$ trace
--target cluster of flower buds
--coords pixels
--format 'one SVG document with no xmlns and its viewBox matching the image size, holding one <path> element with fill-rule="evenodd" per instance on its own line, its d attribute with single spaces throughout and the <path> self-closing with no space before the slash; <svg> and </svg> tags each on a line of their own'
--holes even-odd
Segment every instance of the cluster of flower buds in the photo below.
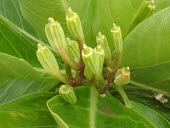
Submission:
<svg viewBox="0 0 170 128">
<path fill-rule="evenodd" d="M 112 54 L 106 36 L 99 32 L 96 38 L 97 45 L 94 49 L 90 47 L 88 47 L 85 43 L 83 31 L 80 19 L 77 13 L 74 12 L 69 8 L 66 15 L 66 22 L 69 30 L 73 37 L 76 41 L 72 40 L 67 37 L 66 39 L 64 32 L 60 23 L 52 18 L 48 18 L 48 23 L 45 27 L 45 32 L 49 42 L 52 48 L 63 60 L 69 67 L 69 72 L 72 76 L 71 69 L 74 69 L 77 73 L 81 70 L 78 64 L 82 62 L 85 66 L 84 73 L 85 76 L 88 80 L 95 79 L 95 82 L 99 83 L 105 86 L 107 82 L 102 75 L 104 62 L 108 68 L 112 68 Z M 72 84 L 60 71 L 58 64 L 52 51 L 51 51 L 46 47 L 40 44 L 38 45 L 37 56 L 39 61 L 48 74 L 55 77 L 66 85 L 62 85 L 59 90 L 59 93 L 62 99 L 68 103 L 75 104 L 77 100 L 74 92 L 74 88 L 71 86 Z M 115 50 L 115 54 L 121 54 L 123 47 L 122 40 L 122 36 L 120 27 L 113 24 L 111 31 L 113 38 L 113 42 Z M 114 83 L 119 86 L 126 84 L 130 81 L 130 72 L 129 67 L 125 67 L 118 70 L 115 76 Z"/>
</svg>

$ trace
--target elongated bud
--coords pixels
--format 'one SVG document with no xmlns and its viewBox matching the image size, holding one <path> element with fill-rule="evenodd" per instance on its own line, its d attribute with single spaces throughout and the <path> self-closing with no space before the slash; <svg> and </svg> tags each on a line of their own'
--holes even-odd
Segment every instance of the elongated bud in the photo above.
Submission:
<svg viewBox="0 0 170 128">
<path fill-rule="evenodd" d="M 104 51 L 102 47 L 103 46 L 97 45 L 97 47 L 95 47 L 94 52 L 94 63 L 96 66 L 96 73 L 102 73 L 103 66 L 104 60 Z"/>
<path fill-rule="evenodd" d="M 135 26 L 144 20 L 151 15 L 152 15 L 152 14 L 155 9 L 155 5 L 154 0 L 145 0 L 140 9 L 134 21 L 129 30 L 130 32 L 134 27 L 135 29 Z"/>
<path fill-rule="evenodd" d="M 106 36 L 104 35 L 100 32 L 99 32 L 96 38 L 96 40 L 97 44 L 102 46 L 105 54 L 105 58 L 107 59 L 111 58 L 111 54 L 110 50 Z"/>
<path fill-rule="evenodd" d="M 129 67 L 124 67 L 120 69 L 119 69 L 116 74 L 115 76 L 114 83 L 119 86 L 121 86 L 129 83 L 130 79 L 130 71 Z"/>
<path fill-rule="evenodd" d="M 55 77 L 62 82 L 66 84 L 70 84 L 70 82 L 64 77 L 66 76 L 62 76 L 64 75 L 60 73 L 59 67 L 54 55 L 53 54 L 47 47 L 43 46 L 40 44 L 38 44 L 38 49 L 36 53 L 39 61 L 43 67 L 46 71 L 46 72 Z"/>
<path fill-rule="evenodd" d="M 89 80 L 91 80 L 92 76 L 92 72 L 91 71 L 88 67 L 89 66 L 85 66 L 84 73 L 85 77 Z"/>
<path fill-rule="evenodd" d="M 53 18 L 48 18 L 48 23 L 45 27 L 45 29 L 46 35 L 52 48 L 57 51 L 61 49 L 65 49 L 66 48 L 66 44 L 64 32 L 59 22 L 54 20 Z"/>
<path fill-rule="evenodd" d="M 136 19 L 137 22 L 141 22 L 142 21 L 146 18 L 150 16 L 155 9 L 155 7 L 154 0 L 146 0 L 140 10 Z"/>
<path fill-rule="evenodd" d="M 64 101 L 70 104 L 74 104 L 78 101 L 77 100 L 76 96 L 74 92 L 74 88 L 68 85 L 61 85 L 61 87 L 59 89 L 59 94 Z"/>
<path fill-rule="evenodd" d="M 70 9 L 72 8 L 69 8 L 67 13 L 66 16 L 66 20 L 68 28 L 70 32 L 76 40 L 84 40 L 84 36 L 82 27 L 80 19 L 77 13 L 74 12 Z"/>
<path fill-rule="evenodd" d="M 94 53 L 93 49 L 85 45 L 84 44 L 84 49 L 82 51 L 82 57 L 85 64 L 88 68 L 86 69 L 90 71 L 88 72 L 92 72 L 92 74 L 95 74 L 96 72 L 96 65 L 94 63 Z"/>
<path fill-rule="evenodd" d="M 80 59 L 80 53 L 78 45 L 76 41 L 72 40 L 69 40 L 71 39 L 67 37 L 66 39 L 67 45 L 67 51 L 70 55 L 72 58 L 73 59 L 81 60 Z"/>
<path fill-rule="evenodd" d="M 111 32 L 113 36 L 113 42 L 115 49 L 115 53 L 121 53 L 122 51 L 122 46 L 123 48 L 122 44 L 123 46 L 122 41 L 122 37 L 121 30 L 119 26 L 115 26 L 117 25 L 113 23 L 113 28 L 112 26 Z"/>
<path fill-rule="evenodd" d="M 43 67 L 46 71 L 47 72 L 52 75 L 55 75 L 59 73 L 59 69 L 58 64 L 56 60 L 54 55 L 53 54 L 47 47 L 43 46 L 40 44 L 38 44 L 38 49 L 36 53 L 39 61 Z"/>
</svg>

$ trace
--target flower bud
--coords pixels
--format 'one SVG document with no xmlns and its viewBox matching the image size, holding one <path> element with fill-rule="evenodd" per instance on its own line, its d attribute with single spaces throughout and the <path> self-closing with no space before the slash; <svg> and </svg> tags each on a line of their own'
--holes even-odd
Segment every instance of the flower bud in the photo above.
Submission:
<svg viewBox="0 0 170 128">
<path fill-rule="evenodd" d="M 48 23 L 45 27 L 45 29 L 46 35 L 52 48 L 57 51 L 61 49 L 65 49 L 66 48 L 66 44 L 64 32 L 59 22 L 54 20 L 53 18 L 48 18 Z"/>
<path fill-rule="evenodd" d="M 60 73 L 59 67 L 54 55 L 53 54 L 47 47 L 43 46 L 40 44 L 38 44 L 38 49 L 36 53 L 39 61 L 43 67 L 46 71 L 46 72 L 55 77 L 62 82 L 66 84 L 70 84 L 70 82 L 64 77 L 66 76 L 62 76 L 64 75 Z"/>
<path fill-rule="evenodd" d="M 47 72 L 52 75 L 55 75 L 59 73 L 59 67 L 54 55 L 53 54 L 47 47 L 43 46 L 40 44 L 38 44 L 38 49 L 36 53 L 39 61 L 43 67 L 46 71 Z"/>
<path fill-rule="evenodd" d="M 76 41 L 70 40 L 71 39 L 67 37 L 66 39 L 67 45 L 67 51 L 70 55 L 72 58 L 73 59 L 81 60 L 80 59 L 80 52 L 79 47 Z"/>
<path fill-rule="evenodd" d="M 74 88 L 68 85 L 61 85 L 61 87 L 59 89 L 59 94 L 64 101 L 70 104 L 74 104 L 78 101 L 77 100 L 76 96 L 74 92 Z"/>
<path fill-rule="evenodd" d="M 77 13 L 74 12 L 70 9 L 72 8 L 69 8 L 67 13 L 66 16 L 66 20 L 68 28 L 70 32 L 76 40 L 84 40 L 84 36 L 82 27 L 80 19 Z"/>
<path fill-rule="evenodd" d="M 117 25 L 113 23 L 113 28 L 112 26 L 111 32 L 113 36 L 113 42 L 115 50 L 115 53 L 121 53 L 122 51 L 122 46 L 123 48 L 122 44 L 123 46 L 122 41 L 122 37 L 121 30 L 119 26 L 115 26 Z"/>
<path fill-rule="evenodd" d="M 87 70 L 93 74 L 97 73 L 96 72 L 96 65 L 94 63 L 94 53 L 93 49 L 85 45 L 84 44 L 84 49 L 82 51 L 82 57 L 85 64 L 86 67 L 87 65 Z"/>
<path fill-rule="evenodd" d="M 120 69 L 119 69 L 116 74 L 115 76 L 114 83 L 119 86 L 121 86 L 129 83 L 130 79 L 130 71 L 129 67 L 124 67 Z"/>
<path fill-rule="evenodd" d="M 89 66 L 85 66 L 84 73 L 85 77 L 89 80 L 91 80 L 92 76 L 92 72 L 91 71 L 88 67 Z"/>
<path fill-rule="evenodd" d="M 107 40 L 106 36 L 104 35 L 100 32 L 99 32 L 96 38 L 96 41 L 98 45 L 102 46 L 105 54 L 105 58 L 108 59 L 112 58 L 111 57 L 111 54 L 109 46 Z"/>
<path fill-rule="evenodd" d="M 96 66 L 96 72 L 97 74 L 102 73 L 103 66 L 104 60 L 104 52 L 103 48 L 99 45 L 97 45 L 97 46 L 94 50 L 94 62 Z"/>
<path fill-rule="evenodd" d="M 145 3 L 144 1 L 134 21 L 130 29 L 131 30 L 138 24 L 151 15 L 155 9 L 155 5 L 154 0 L 145 0 Z"/>
</svg>

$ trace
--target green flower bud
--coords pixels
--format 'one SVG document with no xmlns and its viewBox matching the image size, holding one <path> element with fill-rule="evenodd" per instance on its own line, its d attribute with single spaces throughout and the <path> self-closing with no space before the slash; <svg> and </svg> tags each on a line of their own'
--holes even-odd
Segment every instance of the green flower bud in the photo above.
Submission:
<svg viewBox="0 0 170 128">
<path fill-rule="evenodd" d="M 76 41 L 70 40 L 70 38 L 66 38 L 67 46 L 67 51 L 70 55 L 72 58 L 73 59 L 81 60 L 80 59 L 80 52 L 79 47 Z"/>
<path fill-rule="evenodd" d="M 76 96 L 74 92 L 74 88 L 68 85 L 61 85 L 61 87 L 59 89 L 59 94 L 64 101 L 70 104 L 74 104 L 78 101 L 77 100 Z"/>
<path fill-rule="evenodd" d="M 130 71 L 129 67 L 124 67 L 120 69 L 119 69 L 116 74 L 115 76 L 114 83 L 119 86 L 121 86 L 129 83 L 130 79 Z"/>
<path fill-rule="evenodd" d="M 67 13 L 66 16 L 66 20 L 68 28 L 70 32 L 76 40 L 84 40 L 84 36 L 82 27 L 80 19 L 77 13 L 74 12 L 70 9 L 72 8 L 69 8 Z"/>
<path fill-rule="evenodd" d="M 40 44 L 38 44 L 38 49 L 36 53 L 39 61 L 43 67 L 46 71 L 46 72 L 55 77 L 59 80 L 66 84 L 70 84 L 70 82 L 63 76 L 64 75 L 60 73 L 59 67 L 54 55 L 53 54 L 47 47 L 43 46 Z"/>
<path fill-rule="evenodd" d="M 86 69 L 93 74 L 97 73 L 96 72 L 96 65 L 94 63 L 94 53 L 93 49 L 85 45 L 84 44 L 84 49 L 82 51 L 82 57 L 84 62 L 87 67 Z"/>
<path fill-rule="evenodd" d="M 53 54 L 47 47 L 43 46 L 40 44 L 38 44 L 38 49 L 36 53 L 39 61 L 43 67 L 46 71 L 47 72 L 52 75 L 55 75 L 59 73 L 60 71 L 59 72 L 59 67 L 54 55 Z"/>
<path fill-rule="evenodd" d="M 89 80 L 91 80 L 92 76 L 92 72 L 91 71 L 88 67 L 89 66 L 85 66 L 84 73 L 85 77 Z"/>
<path fill-rule="evenodd" d="M 99 45 L 97 45 L 97 46 L 94 50 L 94 62 L 96 66 L 96 72 L 97 74 L 102 73 L 103 66 L 104 60 L 104 52 L 103 48 Z"/>
<path fill-rule="evenodd" d="M 65 49 L 66 48 L 66 44 L 64 32 L 59 22 L 54 20 L 53 18 L 48 18 L 48 23 L 45 27 L 45 29 L 46 35 L 52 48 L 57 51 L 61 49 Z"/>
<path fill-rule="evenodd" d="M 129 30 L 130 32 L 134 27 L 135 29 L 135 26 L 151 15 L 155 9 L 155 5 L 154 0 L 145 0 L 140 9 L 132 25 Z"/>
<path fill-rule="evenodd" d="M 113 42 L 115 50 L 115 53 L 121 53 L 122 51 L 122 46 L 123 48 L 122 44 L 123 46 L 122 41 L 122 37 L 121 30 L 119 26 L 115 26 L 117 25 L 113 23 L 113 28 L 112 26 L 111 32 L 113 36 Z"/>
<path fill-rule="evenodd" d="M 104 35 L 100 32 L 99 32 L 96 38 L 96 40 L 97 44 L 102 46 L 105 54 L 105 58 L 108 59 L 112 58 L 111 57 L 111 53 L 107 40 L 106 36 Z"/>
</svg>

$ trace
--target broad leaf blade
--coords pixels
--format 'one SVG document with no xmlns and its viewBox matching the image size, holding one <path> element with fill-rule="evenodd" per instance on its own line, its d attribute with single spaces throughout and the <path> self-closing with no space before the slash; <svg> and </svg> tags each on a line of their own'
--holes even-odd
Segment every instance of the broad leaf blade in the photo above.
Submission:
<svg viewBox="0 0 170 128">
<path fill-rule="evenodd" d="M 170 124 L 165 118 L 155 111 L 144 105 L 133 101 L 130 102 L 131 106 L 130 108 L 136 111 L 140 114 L 145 118 L 149 120 L 156 128 L 169 128 L 170 126 Z"/>
<path fill-rule="evenodd" d="M 32 80 L 43 81 L 47 80 L 47 78 L 43 77 L 41 72 L 37 72 L 29 63 L 22 59 L 17 58 L 9 55 L 8 54 L 0 53 L 0 74 L 17 77 L 24 79 L 28 79 Z"/>
<path fill-rule="evenodd" d="M 100 97 L 100 96 L 94 87 L 90 88 L 91 87 L 80 87 L 75 89 L 75 92 L 78 100 L 76 104 L 75 105 L 71 105 L 64 102 L 60 97 L 61 96 L 57 96 L 51 99 L 47 102 L 47 105 L 51 113 L 61 128 L 79 128 L 80 126 L 83 128 L 101 128 L 105 127 L 110 128 L 125 128 L 129 127 L 144 128 L 155 128 L 152 124 L 137 113 L 129 109 L 124 106 L 119 102 L 113 98 L 108 92 L 105 98 Z"/>
<path fill-rule="evenodd" d="M 169 25 L 170 19 L 170 7 L 167 7 L 167 8 L 160 11 L 149 18 L 140 24 L 125 38 L 124 43 L 123 56 L 122 65 L 125 66 L 130 66 L 131 69 L 145 67 L 162 63 L 170 61 L 170 55 L 169 57 L 170 51 L 170 42 L 169 34 L 170 32 L 170 23 Z"/>
<path fill-rule="evenodd" d="M 46 101 L 55 95 L 55 93 L 35 93 L 33 94 L 28 95 L 18 98 L 18 99 L 8 103 L 1 105 L 0 106 L 0 121 L 1 119 L 0 127 L 3 128 L 42 128 L 46 127 L 50 128 L 54 128 L 58 127 L 51 115 L 46 106 Z"/>
<path fill-rule="evenodd" d="M 18 78 L 12 77 L 1 75 L 0 78 L 0 104 L 8 102 L 17 98 L 23 96 L 27 94 L 33 93 L 38 91 L 45 87 L 49 86 L 50 85 L 55 85 L 58 83 L 52 82 L 54 83 L 50 82 L 38 82 L 34 81 L 24 80 Z"/>
<path fill-rule="evenodd" d="M 165 63 L 149 67 L 145 68 L 140 68 L 142 69 L 135 70 L 131 72 L 131 79 L 134 80 L 130 83 L 137 85 L 140 85 L 146 88 L 154 90 L 160 92 L 164 92 L 162 93 L 169 94 L 170 96 L 170 87 L 169 83 L 170 79 L 170 63 L 168 62 L 169 63 Z M 140 84 L 135 84 L 135 83 L 139 83 Z M 137 82 L 132 82 L 135 81 Z"/>
</svg>

